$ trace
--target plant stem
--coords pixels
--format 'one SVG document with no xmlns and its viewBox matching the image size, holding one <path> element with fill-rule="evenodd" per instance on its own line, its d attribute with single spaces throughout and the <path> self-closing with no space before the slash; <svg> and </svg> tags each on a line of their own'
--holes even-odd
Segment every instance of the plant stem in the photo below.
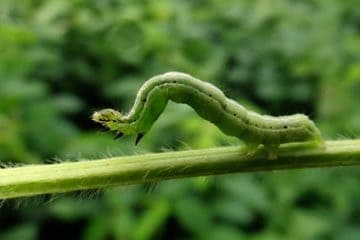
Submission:
<svg viewBox="0 0 360 240">
<path fill-rule="evenodd" d="M 207 149 L 150 154 L 109 158 L 96 160 L 84 160 L 77 162 L 66 162 L 49 165 L 31 165 L 0 170 L 0 199 L 4 199 L 51 193 L 59 193 L 80 190 L 102 188 L 170 179 L 208 175 L 223 174 L 239 172 L 267 171 L 277 169 L 289 169 L 319 167 L 342 166 L 360 165 L 360 140 L 327 141 L 325 149 L 315 147 L 310 143 L 298 143 L 286 144 L 280 147 L 277 159 L 269 161 L 267 152 L 261 147 L 253 156 L 247 155 L 245 148 L 241 146 L 222 147 Z"/>
</svg>

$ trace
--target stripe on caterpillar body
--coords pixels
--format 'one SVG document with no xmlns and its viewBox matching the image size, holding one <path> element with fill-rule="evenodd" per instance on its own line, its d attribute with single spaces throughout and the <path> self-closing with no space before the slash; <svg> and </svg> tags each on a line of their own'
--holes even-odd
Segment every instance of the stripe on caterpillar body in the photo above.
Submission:
<svg viewBox="0 0 360 240">
<path fill-rule="evenodd" d="M 187 74 L 176 72 L 170 72 L 154 77 L 145 82 L 137 94 L 134 105 L 131 110 L 126 116 L 117 111 L 112 109 L 104 109 L 93 114 L 92 119 L 112 131 L 116 131 L 118 137 L 124 134 L 138 134 L 136 143 L 147 133 L 163 111 L 169 100 L 179 103 L 184 103 L 189 105 L 203 118 L 213 123 L 223 132 L 228 135 L 234 136 L 244 140 L 249 147 L 251 152 L 255 151 L 259 144 L 263 144 L 270 152 L 270 157 L 275 158 L 279 144 L 291 142 L 314 141 L 322 145 L 323 141 L 321 134 L 315 125 L 306 115 L 298 114 L 276 117 L 267 115 L 263 115 L 247 110 L 243 106 L 232 100 L 227 98 L 222 91 L 213 85 L 195 78 Z"/>
</svg>

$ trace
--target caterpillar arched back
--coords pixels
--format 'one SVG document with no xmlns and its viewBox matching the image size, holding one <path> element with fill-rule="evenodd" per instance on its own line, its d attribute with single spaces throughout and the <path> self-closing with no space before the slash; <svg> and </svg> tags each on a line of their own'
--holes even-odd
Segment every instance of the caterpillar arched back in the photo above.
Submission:
<svg viewBox="0 0 360 240">
<path fill-rule="evenodd" d="M 213 85 L 184 73 L 176 72 L 169 72 L 164 74 L 155 76 L 144 83 L 138 93 L 131 111 L 126 115 L 121 114 L 120 112 L 113 109 L 104 109 L 93 113 L 92 120 L 102 124 L 106 129 L 116 132 L 116 139 L 126 134 L 137 134 L 135 144 L 138 144 L 142 137 L 147 133 L 163 111 L 169 100 L 179 103 L 184 103 L 190 106 L 203 118 L 213 123 L 225 134 L 243 139 L 249 148 L 249 152 L 253 153 L 261 143 L 269 150 L 270 158 L 276 158 L 277 150 L 280 144 L 292 142 L 314 141 L 322 146 L 324 142 L 320 132 L 313 122 L 305 114 L 297 114 L 286 116 L 280 116 L 276 117 L 267 115 L 261 115 L 255 112 L 248 110 L 237 102 L 226 97 L 222 91 Z"/>
</svg>

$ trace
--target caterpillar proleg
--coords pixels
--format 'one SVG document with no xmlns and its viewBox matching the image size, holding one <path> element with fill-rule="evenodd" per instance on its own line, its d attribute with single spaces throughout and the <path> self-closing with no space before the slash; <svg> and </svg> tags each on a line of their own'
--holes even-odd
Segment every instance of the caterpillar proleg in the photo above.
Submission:
<svg viewBox="0 0 360 240">
<path fill-rule="evenodd" d="M 253 153 L 262 143 L 270 154 L 270 158 L 276 158 L 278 148 L 280 144 L 292 142 L 314 141 L 322 146 L 324 142 L 320 132 L 313 122 L 305 114 L 297 114 L 285 116 L 274 116 L 264 115 L 248 110 L 237 102 L 226 97 L 222 91 L 210 83 L 203 81 L 184 73 L 176 72 L 170 72 L 155 76 L 145 82 L 138 92 L 133 106 L 129 113 L 125 115 L 118 111 L 113 109 L 104 109 L 93 113 L 92 120 L 101 124 L 109 130 L 116 132 L 116 138 L 130 134 L 137 134 L 136 145 L 146 133 L 147 133 L 163 111 L 169 100 L 179 103 L 183 103 L 192 107 L 200 116 L 216 125 L 223 133 L 244 140 L 249 149 L 249 153 Z"/>
</svg>

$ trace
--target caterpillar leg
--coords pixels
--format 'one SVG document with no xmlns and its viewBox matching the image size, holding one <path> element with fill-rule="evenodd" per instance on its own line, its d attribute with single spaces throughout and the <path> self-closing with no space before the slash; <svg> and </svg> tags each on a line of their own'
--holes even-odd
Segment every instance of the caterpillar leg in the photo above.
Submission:
<svg viewBox="0 0 360 240">
<path fill-rule="evenodd" d="M 246 146 L 246 152 L 247 150 L 246 156 L 251 157 L 255 154 L 259 146 L 259 144 L 252 143 L 248 143 Z"/>
<path fill-rule="evenodd" d="M 102 128 L 98 131 L 102 133 L 104 132 L 108 132 L 110 130 L 107 128 Z"/>
<path fill-rule="evenodd" d="M 137 134 L 135 142 L 135 145 L 139 145 L 138 144 L 143 137 L 145 135 L 142 133 L 138 133 L 140 134 Z"/>
<path fill-rule="evenodd" d="M 277 159 L 278 154 L 279 144 L 271 144 L 269 145 L 264 145 L 265 149 L 267 150 L 269 155 L 268 156 L 269 160 L 273 160 Z"/>
<path fill-rule="evenodd" d="M 114 138 L 114 140 L 121 138 L 124 134 L 123 133 L 118 131 L 117 133 L 116 131 L 116 134 Z"/>
</svg>

